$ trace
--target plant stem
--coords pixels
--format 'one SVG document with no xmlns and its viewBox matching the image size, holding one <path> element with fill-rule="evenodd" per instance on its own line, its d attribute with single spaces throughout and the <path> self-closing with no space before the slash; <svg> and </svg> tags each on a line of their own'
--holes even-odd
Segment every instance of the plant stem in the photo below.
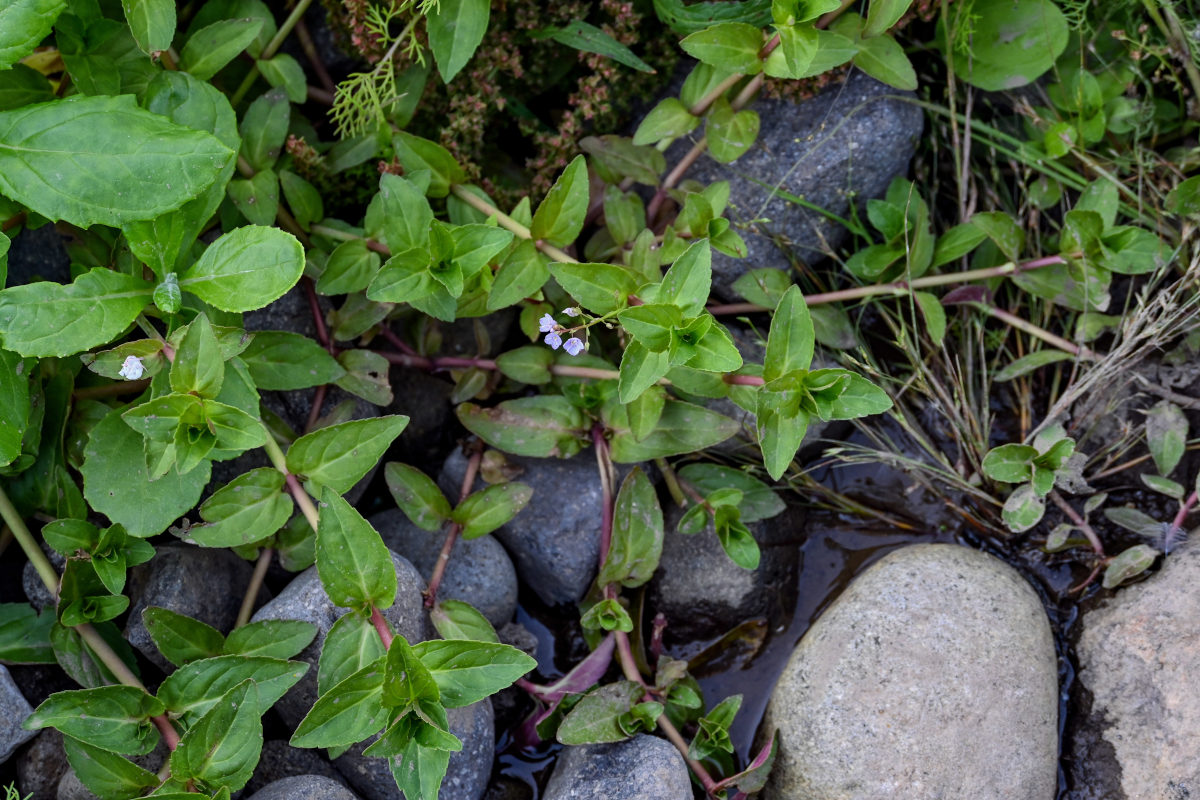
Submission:
<svg viewBox="0 0 1200 800">
<path fill-rule="evenodd" d="M 682 507 L 686 505 L 686 501 L 677 476 L 674 470 L 664 457 L 655 458 L 655 463 L 659 470 L 662 474 L 669 493 L 677 506 Z"/>
<path fill-rule="evenodd" d="M 266 442 L 263 446 L 274 467 L 284 475 L 286 484 L 290 493 L 314 532 L 318 530 L 319 520 L 319 514 L 314 504 L 295 476 L 288 471 L 285 455 L 268 429 Z"/>
<path fill-rule="evenodd" d="M 279 28 L 275 36 L 270 40 L 241 84 L 230 99 L 231 105 L 236 106 L 244 97 L 259 75 L 258 60 L 271 59 L 293 28 L 300 20 L 313 0 L 298 0 L 295 7 Z"/>
<path fill-rule="evenodd" d="M 332 96 L 336 89 L 336 85 L 331 78 L 303 19 L 296 22 L 295 31 L 296 35 L 302 49 L 310 63 L 316 76 L 323 89 L 330 93 L 332 103 Z"/>
<path fill-rule="evenodd" d="M 1095 361 L 1099 360 L 1099 356 L 1093 351 L 1086 347 L 1075 344 L 1015 315 L 991 305 L 980 302 L 972 302 L 971 305 L 1017 329 L 1042 340 L 1052 346 L 1062 350 L 1084 360 Z"/>
<path fill-rule="evenodd" d="M 436 601 L 437 592 L 449 562 L 456 541 L 462 530 L 462 524 L 456 521 L 451 523 L 430 579 L 424 602 L 426 608 L 432 608 Z M 482 447 L 475 441 L 469 458 L 460 490 L 458 504 L 461 505 L 471 493 L 482 458 Z"/>
<path fill-rule="evenodd" d="M 512 232 L 523 239 L 533 239 L 530 229 L 520 223 L 491 204 L 467 190 L 461 185 L 453 185 L 450 190 L 454 195 L 487 216 L 495 216 L 500 226 Z M 552 259 L 561 263 L 577 263 L 579 261 L 560 249 L 540 240 L 534 240 L 535 247 Z"/>
<path fill-rule="evenodd" d="M 604 427 L 598 423 L 592 427 L 592 437 L 602 491 L 602 507 L 599 556 L 598 569 L 603 569 L 611 544 L 613 523 L 614 479 L 610 448 L 604 436 Z M 605 586 L 606 596 L 611 587 Z"/>
<path fill-rule="evenodd" d="M 275 551 L 270 547 L 265 547 L 260 553 L 246 591 L 237 617 L 235 622 L 234 629 L 242 627 L 249 622 L 254 609 L 254 605 Z"/>
<path fill-rule="evenodd" d="M 13 536 L 34 566 L 43 583 L 52 596 L 57 599 L 59 587 L 59 575 L 44 554 L 5 491 L 0 486 L 0 516 L 11 531 Z"/>
<path fill-rule="evenodd" d="M 1067 263 L 1062 256 L 1048 256 L 1019 263 L 1010 262 L 999 266 L 968 271 L 927 276 L 908 281 L 897 281 L 809 295 L 805 297 L 806 305 L 812 306 L 882 295 L 902 296 L 919 289 L 976 281 L 1017 274 L 1049 266 Z M 714 315 L 754 313 L 774 310 L 767 307 L 751 303 L 734 303 L 708 306 L 707 310 Z"/>
<path fill-rule="evenodd" d="M 371 606 L 371 611 L 370 620 L 381 640 L 386 650 L 390 649 L 394 636 L 390 629 L 386 620 L 378 608 Z"/>
<path fill-rule="evenodd" d="M 1172 523 L 1173 528 L 1182 530 L 1182 528 L 1187 516 L 1200 499 L 1197 491 L 1193 491 L 1182 504 Z"/>
<path fill-rule="evenodd" d="M 1094 552 L 1099 556 L 1103 558 L 1105 554 L 1103 546 L 1099 537 L 1086 520 L 1068 504 L 1058 491 L 1051 489 L 1050 498 L 1054 503 L 1084 534 L 1091 544 Z"/>
</svg>

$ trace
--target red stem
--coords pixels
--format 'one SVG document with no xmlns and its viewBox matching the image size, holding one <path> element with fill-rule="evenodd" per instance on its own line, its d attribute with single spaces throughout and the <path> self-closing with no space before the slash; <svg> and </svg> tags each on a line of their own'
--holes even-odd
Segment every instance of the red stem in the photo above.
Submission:
<svg viewBox="0 0 1200 800">
<path fill-rule="evenodd" d="M 370 620 L 372 624 L 375 628 L 384 646 L 385 650 L 390 649 L 394 636 L 389 627 L 387 622 L 378 608 L 372 606 Z"/>
<path fill-rule="evenodd" d="M 438 589 L 442 580 L 457 539 L 462 529 L 462 524 L 455 522 L 450 525 L 433 572 L 430 578 L 424 601 L 425 607 L 430 608 L 434 606 Z M 477 441 L 473 446 L 474 450 L 469 458 L 466 470 L 461 486 L 458 504 L 462 503 L 470 495 L 481 461 L 482 449 Z"/>
<path fill-rule="evenodd" d="M 322 312 L 319 305 L 319 301 L 313 281 L 307 277 L 303 277 L 302 282 L 314 322 L 318 342 L 329 351 L 331 355 L 336 356 L 336 348 L 332 345 Z"/>
<path fill-rule="evenodd" d="M 1184 523 L 1187 516 L 1200 499 L 1197 491 L 1193 491 L 1181 506 L 1172 523 L 1173 528 L 1182 529 Z"/>
<path fill-rule="evenodd" d="M 150 718 L 160 733 L 169 750 L 174 751 L 177 747 L 181 738 L 164 713 Z"/>
</svg>

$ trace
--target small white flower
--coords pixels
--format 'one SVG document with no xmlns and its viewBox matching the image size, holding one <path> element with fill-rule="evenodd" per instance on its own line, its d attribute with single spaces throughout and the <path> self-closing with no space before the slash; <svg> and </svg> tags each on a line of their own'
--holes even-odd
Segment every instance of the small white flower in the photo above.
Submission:
<svg viewBox="0 0 1200 800">
<path fill-rule="evenodd" d="M 123 378 L 127 380 L 138 380 L 144 375 L 144 366 L 142 360 L 136 356 L 130 355 L 124 361 L 118 374 Z"/>
<path fill-rule="evenodd" d="M 563 349 L 572 356 L 576 356 L 585 349 L 585 345 L 583 341 L 576 337 L 570 337 L 563 345 Z"/>
<path fill-rule="evenodd" d="M 544 341 L 553 349 L 558 349 L 562 344 L 561 336 L 556 332 L 553 331 L 547 334 Z"/>
<path fill-rule="evenodd" d="M 539 331 L 545 333 L 551 332 L 555 330 L 557 326 L 557 324 L 550 314 L 544 314 L 539 320 Z"/>
<path fill-rule="evenodd" d="M 576 317 L 580 316 L 581 312 L 580 308 L 576 307 L 570 307 L 563 310 L 562 314 L 563 313 L 570 317 Z"/>
</svg>

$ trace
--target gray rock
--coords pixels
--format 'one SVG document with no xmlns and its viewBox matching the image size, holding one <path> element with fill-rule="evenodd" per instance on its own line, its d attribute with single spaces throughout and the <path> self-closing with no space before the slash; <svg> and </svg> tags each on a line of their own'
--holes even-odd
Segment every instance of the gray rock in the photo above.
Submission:
<svg viewBox="0 0 1200 800">
<path fill-rule="evenodd" d="M 479 800 L 486 788 L 492 767 L 495 742 L 493 710 L 489 698 L 466 707 L 447 709 L 448 729 L 463 742 L 462 750 L 451 754 L 439 795 L 440 800 Z M 335 761 L 335 765 L 350 783 L 366 800 L 401 800 L 403 795 L 397 786 L 386 759 L 361 755 L 366 745 L 360 742 Z"/>
<path fill-rule="evenodd" d="M 1057 662 L 1050 628 L 1038 596 L 1020 574 L 994 557 L 956 545 L 922 544 L 896 550 L 862 573 L 810 628 L 792 655 L 772 694 L 762 728 L 765 736 L 778 729 L 782 744 L 763 799 L 863 800 L 886 797 L 1049 800 L 1057 786 Z"/>
<path fill-rule="evenodd" d="M 263 746 L 259 761 L 251 778 L 244 788 L 244 793 L 248 795 L 282 779 L 303 776 L 318 776 L 331 779 L 342 785 L 346 785 L 344 779 L 319 750 L 293 747 L 285 740 L 265 740 Z"/>
<path fill-rule="evenodd" d="M 438 598 L 454 599 L 469 603 L 482 613 L 494 626 L 501 626 L 512 618 L 517 606 L 517 579 L 514 567 L 502 545 L 488 534 L 477 539 L 457 541 L 438 590 Z M 430 576 L 438 560 L 444 539 L 444 534 L 426 531 L 417 527 L 398 509 L 392 509 L 372 516 L 369 520 L 392 551 L 404 555 L 423 576 Z"/>
<path fill-rule="evenodd" d="M 798 558 L 794 521 L 788 511 L 772 519 L 748 523 L 748 527 L 760 545 L 761 559 L 757 570 L 747 570 L 734 563 L 724 551 L 711 523 L 700 533 L 688 535 L 677 533 L 676 526 L 683 512 L 673 504 L 665 510 L 664 519 L 666 531 L 660 565 L 650 583 L 649 609 L 666 615 L 668 623 L 665 634 L 671 642 L 690 641 L 718 636 L 747 619 L 764 616 L 772 626 L 787 618 L 795 604 Z"/>
<path fill-rule="evenodd" d="M 1084 615 L 1078 647 L 1080 684 L 1092 694 L 1091 716 L 1086 723 L 1110 743 L 1119 769 L 1119 785 L 1110 788 L 1110 797 L 1124 796 L 1141 800 L 1178 800 L 1200 794 L 1200 700 L 1193 689 L 1200 666 L 1200 643 L 1195 627 L 1200 609 L 1200 548 L 1186 547 L 1167 557 L 1160 572 L 1137 585 L 1121 589 L 1110 601 Z"/>
<path fill-rule="evenodd" d="M 586 593 L 595 575 L 599 556 L 601 490 L 594 454 L 589 450 L 567 459 L 540 459 L 508 456 L 508 461 L 523 470 L 514 478 L 534 489 L 530 502 L 512 521 L 499 529 L 494 534 L 510 553 L 520 579 L 548 605 L 578 602 Z M 449 497 L 457 499 L 468 459 L 456 449 L 446 460 L 438 483 Z M 619 471 L 618 481 L 629 468 L 625 467 Z M 478 479 L 476 490 L 485 485 Z"/>
<path fill-rule="evenodd" d="M 250 796 L 247 800 L 360 800 L 357 795 L 338 781 L 326 776 L 313 774 L 285 777 L 266 785 Z"/>
<path fill-rule="evenodd" d="M 729 220 L 749 227 L 740 231 L 750 252 L 747 259 L 736 259 L 713 252 L 713 288 L 722 297 L 735 299 L 731 284 L 748 270 L 765 267 L 788 268 L 791 258 L 811 264 L 842 242 L 846 230 L 826 217 L 772 194 L 776 188 L 799 197 L 838 216 L 847 217 L 852 199 L 862 212 L 868 199 L 882 196 L 892 179 L 905 173 L 923 127 L 923 114 L 917 106 L 894 97 L 905 94 L 858 71 L 852 71 L 846 81 L 799 105 L 783 100 L 759 100 L 754 106 L 762 122 L 755 146 L 730 165 L 720 164 L 705 154 L 688 175 L 705 184 L 727 179 L 731 185 Z M 690 144 L 682 141 L 667 156 L 675 161 Z"/>
<path fill-rule="evenodd" d="M 22 587 L 32 606 L 40 611 L 48 607 L 52 608 L 56 602 L 54 595 L 47 589 L 32 561 L 26 561 L 22 574 Z M 59 575 L 63 573 L 66 563 L 65 557 L 52 549 L 39 537 L 41 548 Z"/>
<path fill-rule="evenodd" d="M 37 735 L 37 731 L 24 730 L 22 723 L 32 713 L 33 709 L 20 692 L 5 666 L 0 665 L 0 763 L 7 761 L 19 746 Z"/>
<path fill-rule="evenodd" d="M 566 747 L 560 753 L 551 778 L 542 797 L 546 800 L 642 800 L 650 797 L 656 800 L 690 800 L 693 796 L 688 769 L 682 757 L 674 747 L 664 740 L 649 735 L 641 734 L 631 739 L 616 743 Z"/>
<path fill-rule="evenodd" d="M 394 444 L 394 458 L 407 463 L 422 464 L 439 463 L 453 446 L 455 438 L 462 431 L 454 417 L 450 400 L 453 385 L 443 378 L 418 370 L 392 366 L 390 378 L 396 398 L 387 410 L 388 414 L 403 414 L 409 417 L 409 422 Z"/>
<path fill-rule="evenodd" d="M 61 733 L 54 728 L 41 730 L 30 744 L 18 757 L 16 762 L 17 782 L 22 799 L 29 795 L 29 800 L 54 800 L 57 795 L 57 788 L 62 777 L 69 769 L 63 745 L 63 738 Z"/>
<path fill-rule="evenodd" d="M 325 638 L 332 625 L 347 610 L 333 605 L 325 593 L 315 566 L 298 575 L 279 595 L 256 612 L 251 621 L 292 619 L 311 622 L 319 628 L 316 637 L 296 658 L 307 662 L 313 666 L 304 677 L 284 695 L 274 707 L 286 724 L 294 729 L 308 712 L 317 698 L 316 667 Z M 424 583 L 416 569 L 404 558 L 393 553 L 398 585 L 395 603 L 382 613 L 396 631 L 412 643 L 428 638 L 422 595 Z"/>
<path fill-rule="evenodd" d="M 253 571 L 252 566 L 229 550 L 193 547 L 181 544 L 170 544 L 158 548 L 155 556 L 151 561 L 130 570 L 126 591 L 132 599 L 124 634 L 129 642 L 151 661 L 168 673 L 174 669 L 157 649 L 142 621 L 142 612 L 148 607 L 160 607 L 198 619 L 223 632 L 228 632 L 234 624 Z M 270 596 L 266 589 L 260 589 L 258 600 L 264 603 Z"/>
<path fill-rule="evenodd" d="M 12 240 L 8 256 L 7 286 L 14 286 L 40 281 L 51 281 L 66 284 L 71 282 L 70 261 L 62 235 L 57 232 L 53 224 L 47 224 L 35 230 L 25 227 Z"/>
</svg>

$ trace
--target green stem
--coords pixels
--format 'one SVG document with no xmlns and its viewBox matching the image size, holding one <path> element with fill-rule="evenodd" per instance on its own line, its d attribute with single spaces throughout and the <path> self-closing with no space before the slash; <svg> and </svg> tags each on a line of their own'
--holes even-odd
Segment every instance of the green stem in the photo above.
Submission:
<svg viewBox="0 0 1200 800">
<path fill-rule="evenodd" d="M 257 596 L 261 588 L 275 551 L 270 547 L 265 547 L 261 552 L 243 598 L 242 604 L 235 622 L 234 629 L 239 628 L 249 623 Z"/>
<path fill-rule="evenodd" d="M 454 195 L 487 216 L 495 216 L 500 226 L 512 232 L 523 239 L 533 239 L 530 229 L 504 213 L 494 206 L 476 195 L 468 191 L 461 185 L 455 185 L 450 188 Z M 535 246 L 550 258 L 561 263 L 578 263 L 578 261 L 560 249 L 541 240 L 534 240 Z"/>
<path fill-rule="evenodd" d="M 314 504 L 295 476 L 289 472 L 284 454 L 271 433 L 267 429 L 267 441 L 263 446 L 273 466 L 285 477 L 285 481 L 289 491 L 314 532 L 318 530 L 319 514 Z"/>
<path fill-rule="evenodd" d="M 57 598 L 59 589 L 59 575 L 41 549 L 4 490 L 0 486 L 0 516 L 7 525 L 20 546 L 35 568 L 44 585 L 53 597 Z"/>
<path fill-rule="evenodd" d="M 230 99 L 231 105 L 236 106 L 244 97 L 259 75 L 258 60 L 271 59 L 311 4 L 312 0 L 299 0 L 296 6 L 282 24 L 274 37 L 270 40 L 241 84 Z"/>
<path fill-rule="evenodd" d="M 1017 329 L 1042 340 L 1054 347 L 1069 353 L 1083 360 L 1095 361 L 1099 360 L 1099 356 L 1088 348 L 1073 343 L 1013 314 L 982 302 L 972 302 L 971 305 Z"/>
</svg>

